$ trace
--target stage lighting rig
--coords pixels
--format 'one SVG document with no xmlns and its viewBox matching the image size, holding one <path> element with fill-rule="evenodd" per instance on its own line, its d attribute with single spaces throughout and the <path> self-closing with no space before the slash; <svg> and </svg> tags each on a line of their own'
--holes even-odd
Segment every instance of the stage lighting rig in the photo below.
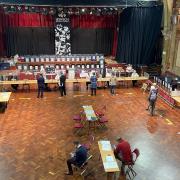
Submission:
<svg viewBox="0 0 180 180">
<path fill-rule="evenodd" d="M 43 15 L 47 15 L 48 13 L 48 9 L 46 7 L 42 7 L 40 10 L 40 11 Z"/>
<path fill-rule="evenodd" d="M 68 12 L 66 12 L 70 15 L 72 15 L 74 13 L 72 8 L 68 8 Z"/>
<path fill-rule="evenodd" d="M 9 6 L 5 6 L 7 5 L 3 6 L 4 13 L 7 14 L 9 13 Z"/>
<path fill-rule="evenodd" d="M 8 13 L 15 13 L 16 11 L 16 7 L 13 5 L 11 5 L 8 11 L 10 12 Z"/>
<path fill-rule="evenodd" d="M 49 10 L 49 14 L 51 15 L 55 15 L 56 13 L 56 9 L 51 7 Z"/>
<path fill-rule="evenodd" d="M 22 10 L 22 6 L 17 6 L 16 10 L 18 14 L 19 13 L 22 13 L 23 9 Z"/>
</svg>

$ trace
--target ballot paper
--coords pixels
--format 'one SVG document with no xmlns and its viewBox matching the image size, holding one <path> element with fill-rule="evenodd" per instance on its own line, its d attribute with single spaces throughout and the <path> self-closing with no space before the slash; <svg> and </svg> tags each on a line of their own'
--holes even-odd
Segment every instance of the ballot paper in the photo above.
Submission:
<svg viewBox="0 0 180 180">
<path fill-rule="evenodd" d="M 110 144 L 102 144 L 102 150 L 105 151 L 111 151 L 111 147 Z"/>
<path fill-rule="evenodd" d="M 111 169 L 118 168 L 118 166 L 116 162 L 114 161 L 110 161 L 112 162 L 103 162 L 104 168 L 107 169 Z"/>
<path fill-rule="evenodd" d="M 109 156 L 106 156 L 106 162 L 110 162 L 114 161 L 113 157 L 111 155 L 107 155 Z"/>
</svg>

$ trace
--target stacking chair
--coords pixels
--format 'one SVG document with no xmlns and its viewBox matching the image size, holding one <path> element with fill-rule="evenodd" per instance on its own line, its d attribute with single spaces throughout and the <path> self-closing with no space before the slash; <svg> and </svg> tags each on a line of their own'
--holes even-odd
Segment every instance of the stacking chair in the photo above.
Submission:
<svg viewBox="0 0 180 180">
<path fill-rule="evenodd" d="M 143 93 L 145 93 L 148 87 L 148 84 L 144 83 L 143 84 L 141 88 L 143 91 Z"/>
<path fill-rule="evenodd" d="M 95 137 L 92 135 L 89 136 L 89 141 L 86 143 L 82 145 L 89 151 L 91 148 L 93 141 L 94 143 Z"/>
<path fill-rule="evenodd" d="M 93 155 L 89 155 L 85 162 L 79 167 L 80 166 L 76 166 L 75 165 L 74 170 L 78 171 L 78 172 L 83 179 L 84 179 L 84 173 L 87 171 L 88 167 L 88 163 L 91 158 L 92 160 Z"/>
<path fill-rule="evenodd" d="M 106 124 L 108 121 L 108 119 L 104 116 L 100 117 L 99 118 L 98 123 L 99 123 L 101 127 L 106 128 Z"/>
<path fill-rule="evenodd" d="M 78 114 L 73 116 L 73 120 L 77 121 L 81 121 L 81 114 Z"/>
<path fill-rule="evenodd" d="M 106 109 L 106 105 L 105 105 L 99 110 L 95 111 L 95 114 L 99 117 L 101 117 L 105 115 Z"/>
<path fill-rule="evenodd" d="M 77 122 L 77 124 L 76 122 L 74 126 L 75 132 L 76 134 L 80 134 L 79 133 L 84 127 L 84 126 L 81 122 Z"/>
<path fill-rule="evenodd" d="M 131 173 L 133 177 L 132 176 L 132 180 L 137 174 L 135 170 L 133 169 L 133 165 L 134 166 L 136 161 L 140 154 L 139 149 L 135 148 L 137 149 L 134 149 L 133 153 L 132 151 L 132 162 L 129 162 L 124 165 L 127 165 L 127 169 L 125 173 L 126 177 L 128 174 L 129 179 L 131 179 Z"/>
</svg>

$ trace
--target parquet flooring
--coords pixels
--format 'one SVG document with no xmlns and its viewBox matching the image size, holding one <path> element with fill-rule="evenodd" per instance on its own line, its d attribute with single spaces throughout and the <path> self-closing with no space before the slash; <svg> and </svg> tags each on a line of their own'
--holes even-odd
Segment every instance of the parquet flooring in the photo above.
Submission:
<svg viewBox="0 0 180 180">
<path fill-rule="evenodd" d="M 121 88 L 116 90 L 117 96 L 111 96 L 108 89 L 97 90 L 97 96 L 89 96 L 90 92 L 85 90 L 83 86 L 80 91 L 72 91 L 72 87 L 68 87 L 68 96 L 60 98 L 59 91 L 45 92 L 45 98 L 41 99 L 36 99 L 37 93 L 34 91 L 28 92 L 17 92 L 12 94 L 8 107 L 5 112 L 0 114 L 0 180 L 77 180 L 81 179 L 76 172 L 72 177 L 63 175 L 67 169 L 66 164 L 66 160 L 73 149 L 73 140 L 79 140 L 83 143 L 88 142 L 88 136 L 86 132 L 82 132 L 79 136 L 73 133 L 74 122 L 72 116 L 82 110 L 82 105 L 92 105 L 94 109 L 98 109 L 104 105 L 107 106 L 106 116 L 109 120 L 107 128 L 103 130 L 99 129 L 91 132 L 96 136 L 90 151 L 94 158 L 90 161 L 88 173 L 85 179 L 90 180 L 106 180 L 106 174 L 104 171 L 101 160 L 99 162 L 99 153 L 97 141 L 101 139 L 109 139 L 112 143 L 116 143 L 115 138 L 119 135 L 130 142 L 132 149 L 138 147 L 141 153 L 134 168 L 138 173 L 134 180 L 178 180 L 180 176 L 180 110 L 171 108 L 161 100 L 158 99 L 155 116 L 151 117 L 149 113 L 145 110 L 147 106 L 147 94 L 143 94 L 139 88 Z M 121 175 L 119 179 L 125 179 Z"/>
</svg>

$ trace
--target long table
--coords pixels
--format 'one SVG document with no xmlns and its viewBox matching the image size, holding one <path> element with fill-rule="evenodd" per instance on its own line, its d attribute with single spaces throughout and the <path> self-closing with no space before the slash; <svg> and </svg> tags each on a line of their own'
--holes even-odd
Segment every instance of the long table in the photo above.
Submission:
<svg viewBox="0 0 180 180">
<path fill-rule="evenodd" d="M 2 112 L 3 111 L 4 112 L 7 107 L 7 105 L 11 95 L 11 92 L 0 92 L 0 111 Z"/>
<path fill-rule="evenodd" d="M 0 92 L 0 102 L 3 102 L 7 103 L 8 102 L 10 98 L 11 92 Z"/>
<path fill-rule="evenodd" d="M 11 81 L 0 81 L 0 85 L 9 85 L 16 84 L 20 85 L 27 84 L 37 84 L 37 80 L 13 80 Z M 117 77 L 117 81 L 130 81 L 134 80 L 141 81 L 148 80 L 148 77 L 142 76 L 140 77 Z M 81 83 L 90 82 L 90 79 L 79 78 L 77 79 L 66 79 L 66 82 L 69 83 Z M 50 84 L 56 84 L 60 81 L 53 79 L 49 79 L 51 80 L 45 80 L 45 83 Z M 98 82 L 107 82 L 111 79 L 109 78 L 98 78 Z"/>
<path fill-rule="evenodd" d="M 110 176 L 112 174 L 116 175 L 115 174 L 115 173 L 120 171 L 118 164 L 114 155 L 114 153 L 112 149 L 110 141 L 104 140 L 100 141 L 98 141 L 98 146 L 100 151 L 101 157 L 103 164 L 104 169 L 108 176 L 108 180 Z"/>
</svg>

